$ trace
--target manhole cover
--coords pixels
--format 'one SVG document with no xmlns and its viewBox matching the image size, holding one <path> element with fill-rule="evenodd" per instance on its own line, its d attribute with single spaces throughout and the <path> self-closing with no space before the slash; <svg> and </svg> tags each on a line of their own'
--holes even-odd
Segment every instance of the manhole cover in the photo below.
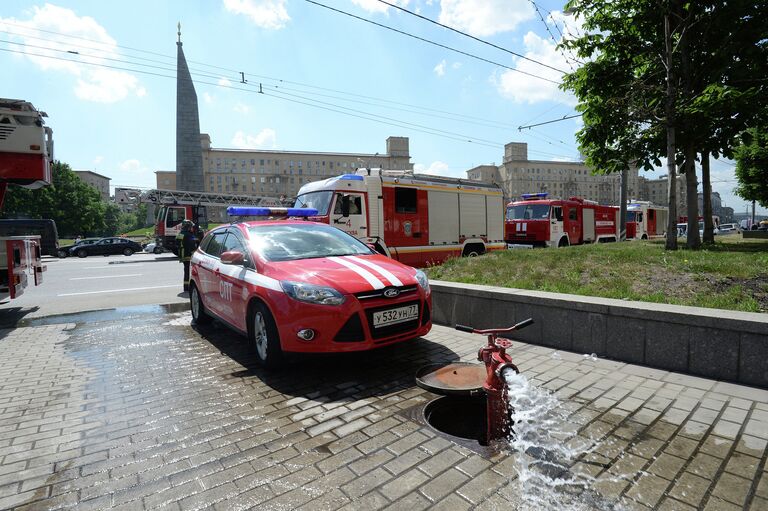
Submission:
<svg viewBox="0 0 768 511">
<path fill-rule="evenodd" d="M 419 387 L 437 394 L 451 396 L 478 396 L 483 394 L 483 384 L 487 376 L 486 367 L 480 364 L 459 362 L 450 364 L 434 364 L 425 366 L 419 369 L 416 374 L 416 382 Z"/>
</svg>

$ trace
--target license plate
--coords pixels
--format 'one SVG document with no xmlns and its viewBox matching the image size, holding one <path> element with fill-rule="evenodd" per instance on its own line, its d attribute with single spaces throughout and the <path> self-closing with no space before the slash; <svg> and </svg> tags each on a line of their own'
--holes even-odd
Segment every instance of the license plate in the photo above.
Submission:
<svg viewBox="0 0 768 511">
<path fill-rule="evenodd" d="M 418 318 L 418 305 L 416 304 L 407 306 L 373 313 L 373 325 L 375 328 L 410 321 Z"/>
</svg>

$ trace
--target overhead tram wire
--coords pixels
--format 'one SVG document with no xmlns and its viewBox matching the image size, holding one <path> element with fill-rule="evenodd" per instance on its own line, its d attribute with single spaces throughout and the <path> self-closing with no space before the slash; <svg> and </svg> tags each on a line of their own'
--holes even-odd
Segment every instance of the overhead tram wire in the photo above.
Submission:
<svg viewBox="0 0 768 511">
<path fill-rule="evenodd" d="M 519 126 L 517 130 L 521 131 L 524 129 L 529 129 L 538 126 L 559 122 L 570 119 L 577 118 L 582 116 L 582 114 L 575 114 L 577 115 L 564 116 L 560 118 L 539 123 L 527 125 L 528 126 Z"/>
<path fill-rule="evenodd" d="M 560 82 L 511 67 L 504 64 L 487 59 L 431 40 L 388 26 L 350 13 L 321 3 L 314 0 L 304 0 L 307 2 L 346 16 L 386 29 L 450 51 L 452 51 L 466 56 L 481 61 L 535 78 L 555 84 L 560 86 Z"/>
<path fill-rule="evenodd" d="M 550 65 L 525 56 L 521 54 L 487 41 L 471 35 L 462 31 L 438 22 L 385 0 L 378 0 L 379 2 L 421 19 L 479 42 L 510 54 L 525 60 L 561 73 L 565 74 L 566 72 Z"/>
<path fill-rule="evenodd" d="M 534 8 L 545 28 L 550 37 L 555 45 L 557 49 L 559 45 L 558 42 L 554 36 L 547 23 L 540 11 L 538 6 L 533 0 L 529 0 L 530 3 Z M 568 56 L 566 56 L 562 49 L 558 49 L 559 52 L 563 57 L 571 70 L 572 74 L 575 70 Z"/>
<path fill-rule="evenodd" d="M 565 37 L 553 15 L 552 11 L 548 10 L 544 7 L 540 6 L 533 0 L 528 0 L 533 4 L 537 11 L 541 10 L 547 12 L 547 18 L 551 19 L 555 28 L 562 39 L 566 38 Z M 568 28 L 567 24 L 563 20 L 563 26 L 566 31 L 571 38 L 576 39 L 576 37 L 572 34 Z M 571 51 L 571 59 L 576 62 L 583 65 L 585 63 L 575 57 Z M 563 52 L 561 50 L 561 54 L 567 59 Z M 548 31 L 552 37 L 552 33 Z M 540 17 L 542 15 L 539 13 Z"/>
<path fill-rule="evenodd" d="M 374 114 L 366 113 L 359 115 L 345 111 L 350 109 L 333 104 L 334 108 L 328 107 L 311 103 L 312 99 L 304 98 L 306 102 L 252 89 L 198 80 L 193 80 L 194 83 L 226 88 L 264 95 L 290 102 L 304 105 L 378 123 L 402 128 L 458 141 L 500 149 L 503 144 L 478 139 L 468 138 L 464 135 L 419 125 L 411 125 L 399 121 L 389 122 Z M 27 52 L 0 47 L 0 51 L 75 63 L 84 65 L 132 72 L 175 80 L 176 76 L 166 75 L 150 71 L 132 68 L 89 62 L 67 58 L 58 57 L 37 53 Z M 65 50 L 57 50 L 65 52 Z"/>
<path fill-rule="evenodd" d="M 259 74 L 248 71 L 243 71 L 247 76 L 275 82 L 291 84 L 314 89 L 326 91 L 397 105 L 454 116 L 461 122 L 460 118 L 471 119 L 482 122 L 484 126 L 487 122 L 497 126 L 487 126 L 514 129 L 514 125 L 478 117 L 396 101 L 393 100 L 322 87 L 304 83 Z M 90 46 L 63 42 L 4 30 L 0 30 L 0 32 L 59 44 L 67 44 L 74 47 L 81 47 L 97 51 L 108 51 Z M 242 71 L 188 59 L 188 63 L 198 64 L 204 67 L 230 72 L 236 74 L 230 80 L 239 81 L 239 75 Z M 32 30 L 40 30 L 44 32 L 71 38 L 88 41 L 98 45 L 107 46 L 107 44 L 92 40 L 46 30 L 23 27 Z M 134 51 L 156 55 L 175 60 L 175 56 L 165 55 L 155 52 L 116 45 L 116 47 L 129 49 Z M 161 64 L 166 64 L 158 60 L 132 55 L 125 55 L 126 57 Z M 190 71 L 195 71 L 199 74 L 206 76 L 206 71 L 190 66 Z M 8 44 L 27 45 L 26 43 L 9 42 Z M 54 48 L 48 48 L 52 51 L 59 50 Z M 4 23 L 10 25 L 18 26 L 11 23 Z M 219 74 L 215 78 L 222 78 Z M 210 78 L 215 76 L 207 74 Z M 97 57 L 106 59 L 108 57 Z"/>
</svg>

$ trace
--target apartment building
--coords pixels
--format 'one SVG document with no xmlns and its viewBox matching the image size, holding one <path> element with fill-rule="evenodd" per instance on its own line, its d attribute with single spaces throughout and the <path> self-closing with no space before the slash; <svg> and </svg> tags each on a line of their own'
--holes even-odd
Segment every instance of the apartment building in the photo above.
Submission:
<svg viewBox="0 0 768 511">
<path fill-rule="evenodd" d="M 108 202 L 110 199 L 110 184 L 111 178 L 88 170 L 73 170 L 80 180 L 93 187 L 99 192 L 103 201 Z"/>
</svg>

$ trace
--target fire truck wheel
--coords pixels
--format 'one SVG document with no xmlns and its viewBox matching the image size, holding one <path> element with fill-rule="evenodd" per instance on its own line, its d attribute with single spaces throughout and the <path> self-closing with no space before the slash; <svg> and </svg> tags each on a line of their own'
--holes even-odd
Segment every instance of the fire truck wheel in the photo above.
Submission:
<svg viewBox="0 0 768 511">
<path fill-rule="evenodd" d="M 648 238 L 649 237 L 645 234 L 643 234 L 641 238 L 643 240 L 647 240 Z"/>
<path fill-rule="evenodd" d="M 126 256 L 130 256 L 134 253 L 132 249 L 128 248 L 126 248 L 123 250 L 123 254 Z"/>
<path fill-rule="evenodd" d="M 484 247 L 481 245 L 477 245 L 473 244 L 465 247 L 463 254 L 464 257 L 476 257 L 484 253 Z"/>
<path fill-rule="evenodd" d="M 79 258 L 83 258 L 87 257 L 88 254 L 86 250 L 82 249 L 81 249 L 77 251 L 77 255 Z"/>
<path fill-rule="evenodd" d="M 190 291 L 190 307 L 192 314 L 192 318 L 195 323 L 201 325 L 209 323 L 212 319 L 207 313 L 201 299 L 200 294 L 195 285 L 192 283 Z"/>
<path fill-rule="evenodd" d="M 559 247 L 568 247 L 569 245 L 568 239 L 564 237 L 559 241 L 558 246 Z"/>
<path fill-rule="evenodd" d="M 281 366 L 283 355 L 280 344 L 279 335 L 273 318 L 266 306 L 259 302 L 253 302 L 249 308 L 248 327 L 249 339 L 255 350 L 258 362 L 263 366 L 269 368 L 275 368 Z"/>
</svg>

